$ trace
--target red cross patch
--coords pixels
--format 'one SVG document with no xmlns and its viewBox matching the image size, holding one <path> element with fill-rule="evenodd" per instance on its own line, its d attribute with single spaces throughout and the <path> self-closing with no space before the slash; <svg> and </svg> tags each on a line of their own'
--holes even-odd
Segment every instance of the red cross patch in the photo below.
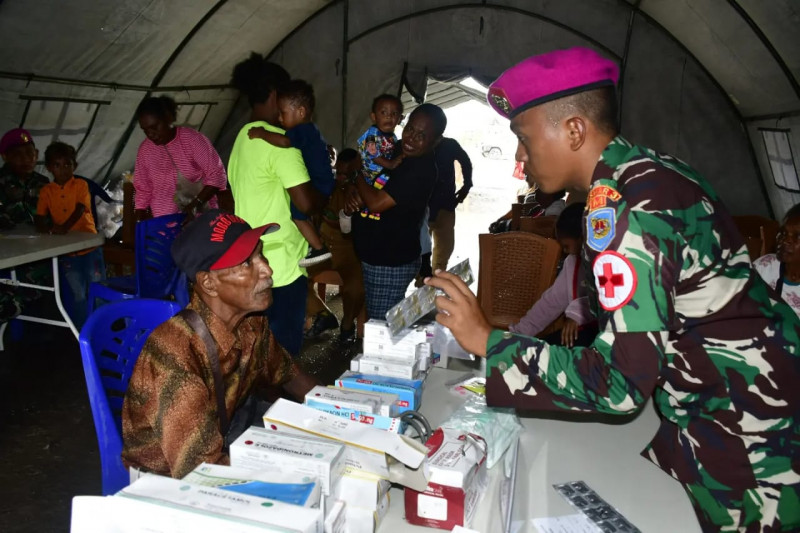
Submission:
<svg viewBox="0 0 800 533">
<path fill-rule="evenodd" d="M 592 269 L 598 294 L 599 302 L 602 308 L 608 311 L 613 311 L 619 309 L 628 303 L 635 292 L 637 284 L 636 272 L 629 260 L 617 252 L 611 251 L 605 251 L 595 258 Z"/>
</svg>

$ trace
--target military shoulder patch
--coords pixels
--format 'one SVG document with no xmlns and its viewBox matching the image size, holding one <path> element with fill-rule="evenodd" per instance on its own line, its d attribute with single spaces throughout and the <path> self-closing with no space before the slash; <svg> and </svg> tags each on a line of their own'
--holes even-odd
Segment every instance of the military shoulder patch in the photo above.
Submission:
<svg viewBox="0 0 800 533">
<path fill-rule="evenodd" d="M 606 249 L 615 236 L 615 229 L 616 213 L 614 208 L 607 207 L 588 212 L 586 219 L 586 225 L 587 245 L 594 250 L 603 252 Z"/>
<path fill-rule="evenodd" d="M 615 251 L 607 251 L 598 255 L 593 263 L 592 269 L 598 294 L 598 299 L 601 307 L 607 311 L 614 311 L 621 308 L 629 302 L 634 295 L 638 282 L 635 270 L 629 260 Z"/>
<path fill-rule="evenodd" d="M 622 195 L 612 187 L 604 185 L 599 185 L 592 188 L 589 193 L 587 199 L 586 207 L 589 212 L 593 211 L 607 206 L 608 202 L 618 202 Z"/>
</svg>

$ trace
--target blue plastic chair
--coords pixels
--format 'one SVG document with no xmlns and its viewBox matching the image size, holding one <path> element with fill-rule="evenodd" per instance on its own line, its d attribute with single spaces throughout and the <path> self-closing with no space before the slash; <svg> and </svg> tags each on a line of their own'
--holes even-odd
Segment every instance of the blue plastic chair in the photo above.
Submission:
<svg viewBox="0 0 800 533">
<path fill-rule="evenodd" d="M 123 299 L 142 298 L 171 299 L 175 290 L 179 272 L 172 258 L 170 251 L 172 243 L 182 229 L 182 223 L 185 217 L 184 213 L 179 213 L 155 218 L 139 222 L 136 226 L 135 243 L 135 274 L 131 276 L 123 276 L 91 284 L 89 290 L 89 313 L 93 312 L 97 300 L 114 301 Z"/>
<path fill-rule="evenodd" d="M 125 393 L 134 367 L 144 343 L 152 330 L 181 310 L 181 305 L 171 301 L 147 299 L 136 299 L 113 302 L 100 308 L 89 317 L 80 334 L 79 341 L 91 408 L 99 446 L 102 472 L 102 495 L 114 494 L 129 484 L 129 474 L 122 462 L 121 412 Z"/>
</svg>

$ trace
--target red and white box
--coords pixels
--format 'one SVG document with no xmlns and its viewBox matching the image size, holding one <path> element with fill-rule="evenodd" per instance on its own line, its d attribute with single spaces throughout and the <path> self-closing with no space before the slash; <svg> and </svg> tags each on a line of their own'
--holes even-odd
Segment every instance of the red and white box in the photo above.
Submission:
<svg viewBox="0 0 800 533">
<path fill-rule="evenodd" d="M 451 530 L 456 526 L 468 526 L 473 516 L 482 492 L 486 485 L 486 443 L 481 437 L 474 434 L 465 434 L 455 430 L 438 428 L 427 441 L 429 478 L 426 490 L 421 492 L 406 487 L 404 495 L 406 520 L 412 524 L 442 529 Z"/>
</svg>

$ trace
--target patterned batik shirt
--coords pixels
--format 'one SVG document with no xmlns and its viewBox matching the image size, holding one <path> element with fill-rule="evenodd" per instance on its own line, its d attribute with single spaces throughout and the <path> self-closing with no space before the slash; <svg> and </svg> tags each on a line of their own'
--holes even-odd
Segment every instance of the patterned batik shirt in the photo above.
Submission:
<svg viewBox="0 0 800 533">
<path fill-rule="evenodd" d="M 0 168 L 0 229 L 9 229 L 20 223 L 26 223 L 33 224 L 38 202 L 39 192 L 42 187 L 50 183 L 47 177 L 35 172 L 25 178 L 21 178 L 11 173 L 6 165 Z"/>
<path fill-rule="evenodd" d="M 122 410 L 123 460 L 126 466 L 136 466 L 158 474 L 181 478 L 201 463 L 229 464 L 229 457 L 223 450 L 223 438 L 220 428 L 213 374 L 203 340 L 181 316 L 175 316 L 155 329 L 144 345 L 131 377 Z M 235 410 L 255 387 L 263 385 L 279 385 L 290 381 L 298 372 L 291 357 L 277 342 L 269 330 L 267 319 L 261 315 L 247 316 L 232 333 L 195 293 L 188 308 L 196 311 L 207 326 L 217 346 L 221 373 L 224 384 L 228 420 L 232 419 Z"/>
<path fill-rule="evenodd" d="M 706 181 L 682 161 L 616 138 L 606 147 L 594 171 L 585 214 L 586 241 L 582 254 L 600 331 L 592 346 L 571 348 L 550 346 L 535 338 L 493 330 L 487 345 L 487 396 L 489 405 L 552 410 L 627 413 L 637 411 L 652 394 L 663 423 L 642 454 L 684 484 L 697 484 L 721 490 L 771 486 L 779 488 L 800 484 L 800 356 L 800 320 L 754 272 L 744 243 L 725 207 Z"/>
</svg>

